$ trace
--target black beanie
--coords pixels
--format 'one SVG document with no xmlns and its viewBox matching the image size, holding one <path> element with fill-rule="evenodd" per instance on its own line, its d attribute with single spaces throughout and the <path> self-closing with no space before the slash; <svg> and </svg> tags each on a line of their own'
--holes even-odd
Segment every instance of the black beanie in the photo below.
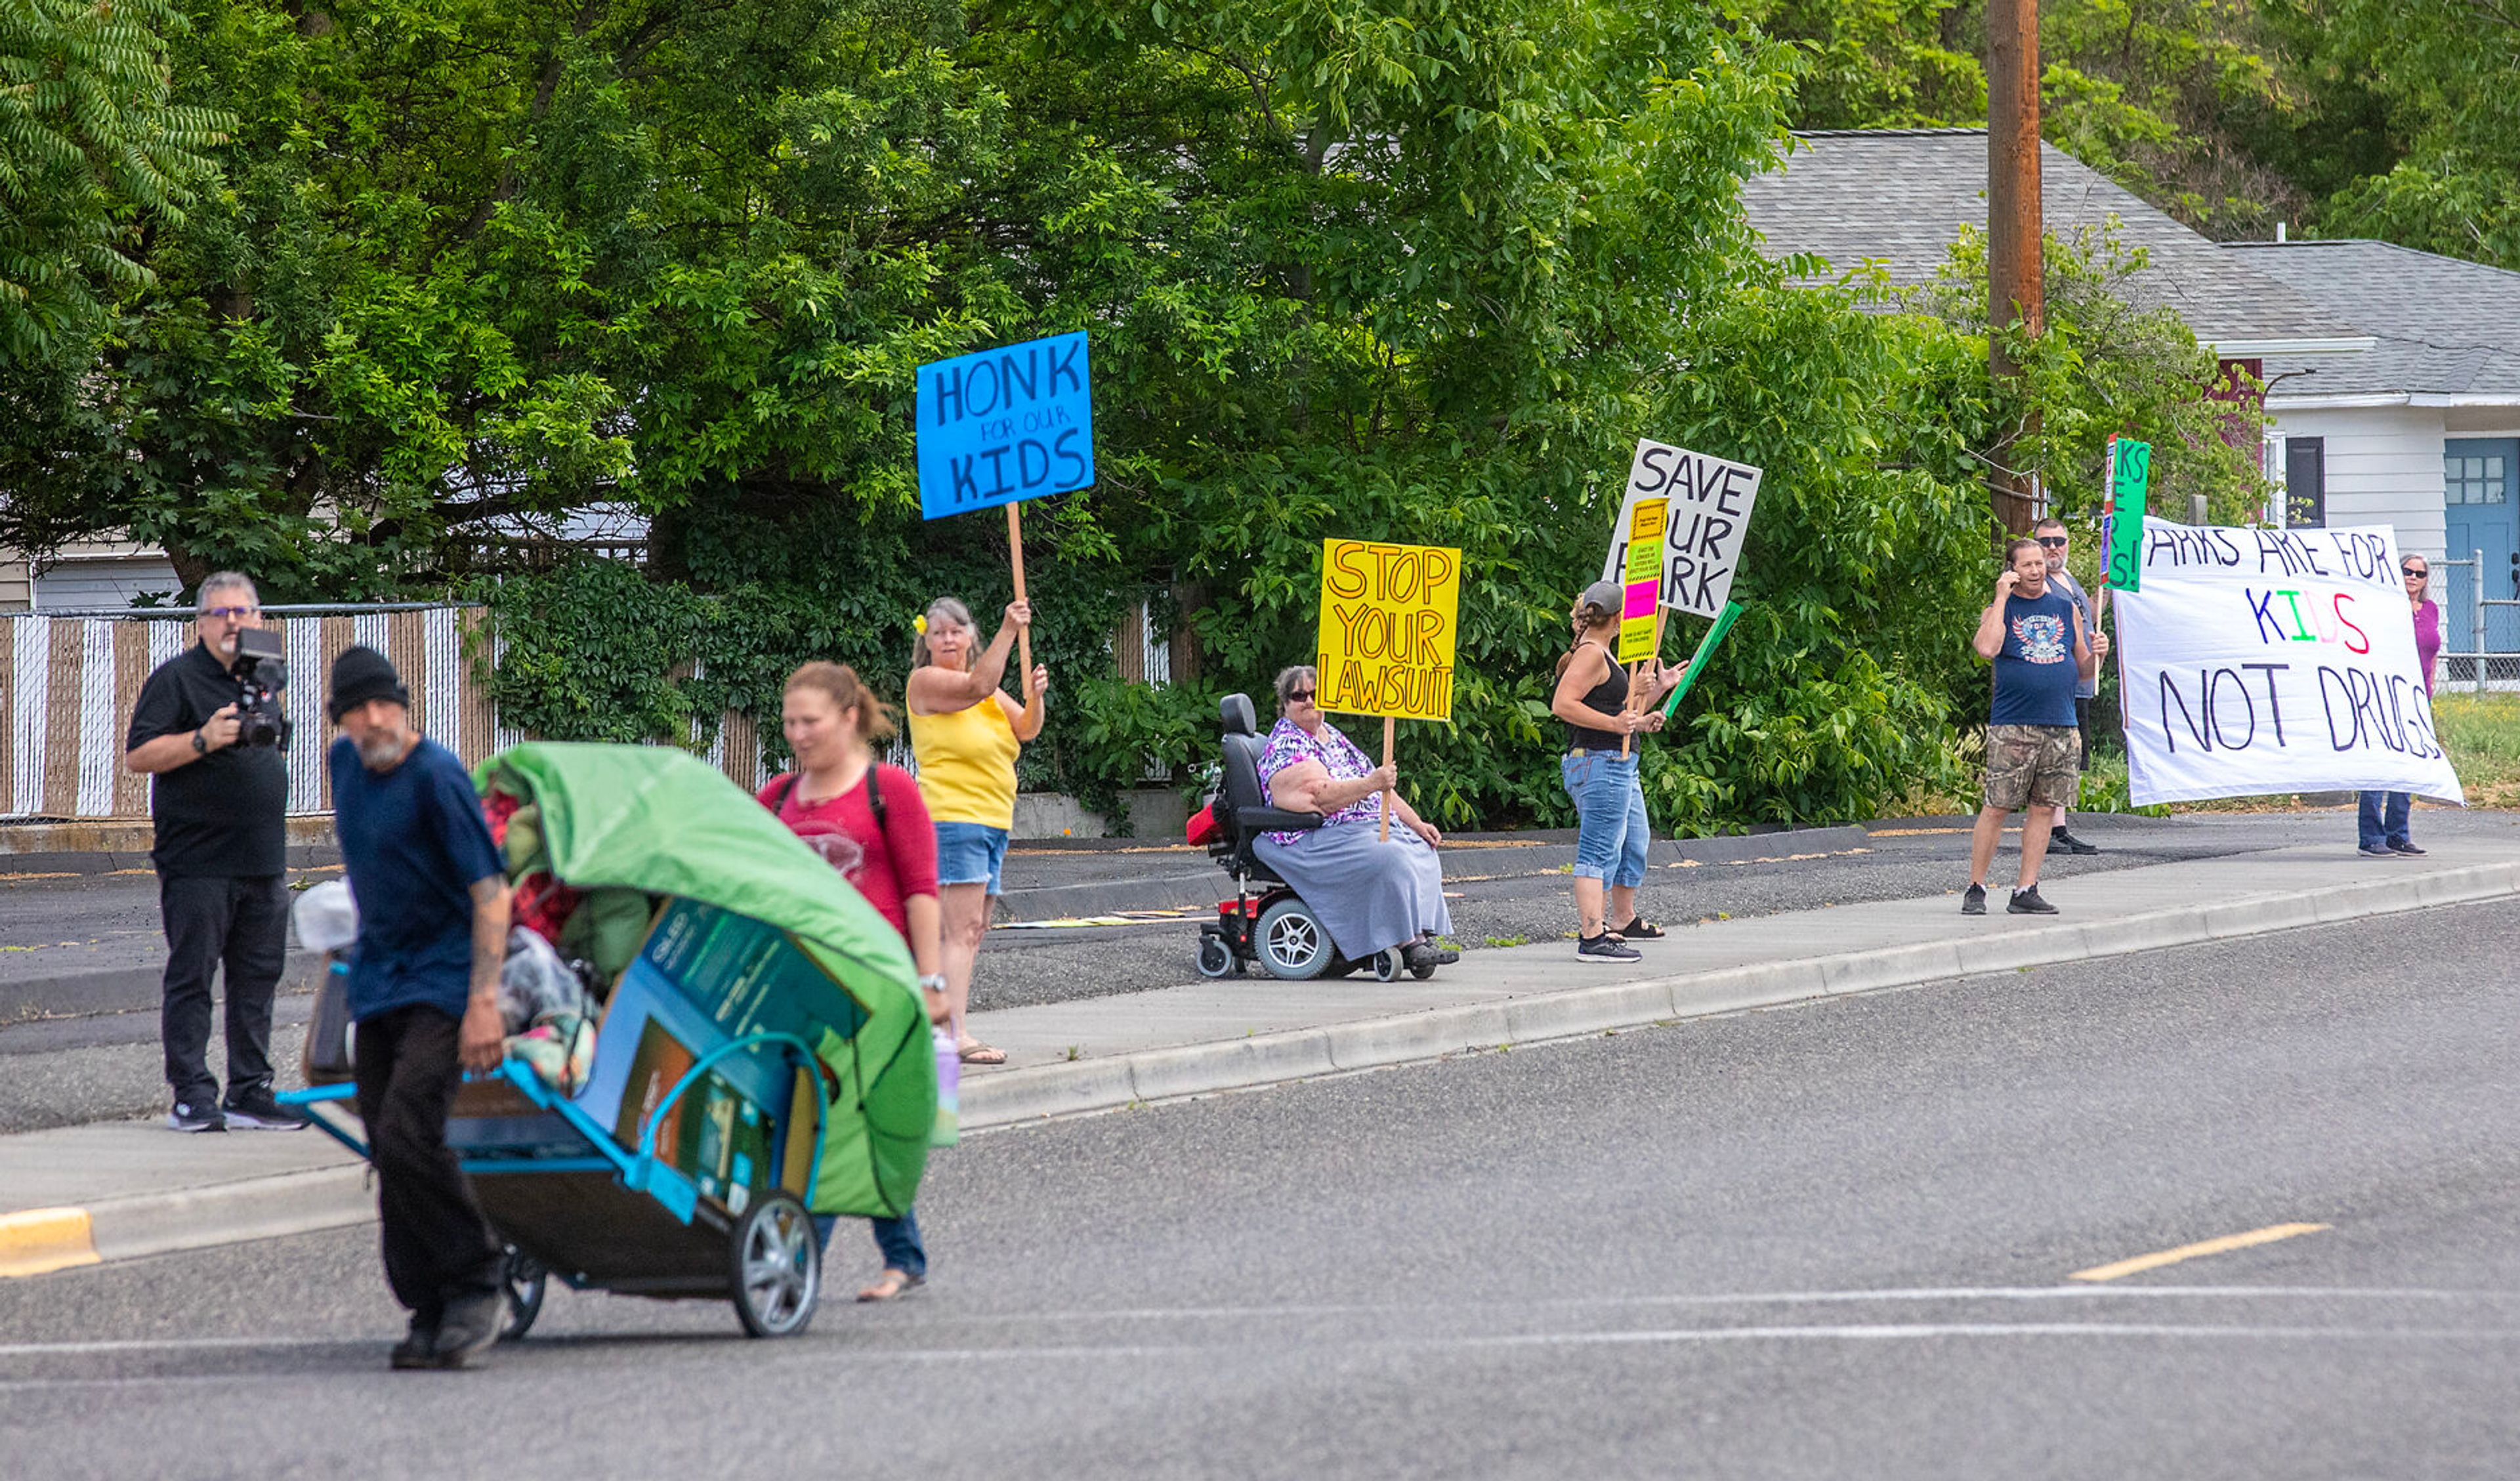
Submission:
<svg viewBox="0 0 2520 1481">
<path fill-rule="evenodd" d="M 342 652 L 333 666 L 328 713 L 337 725 L 346 712 L 372 699 L 389 699 L 408 706 L 410 695 L 387 657 L 365 646 L 352 646 Z"/>
</svg>

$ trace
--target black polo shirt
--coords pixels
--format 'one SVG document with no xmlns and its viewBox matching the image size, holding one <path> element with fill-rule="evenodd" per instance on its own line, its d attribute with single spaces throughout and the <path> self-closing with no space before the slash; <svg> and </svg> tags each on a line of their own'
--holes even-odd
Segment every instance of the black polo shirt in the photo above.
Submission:
<svg viewBox="0 0 2520 1481">
<path fill-rule="evenodd" d="M 287 866 L 284 822 L 288 790 L 287 763 L 279 747 L 235 745 L 214 750 L 152 779 L 153 863 L 159 875 L 253 876 L 283 874 Z M 222 708 L 239 701 L 239 685 L 224 663 L 198 641 L 183 653 L 155 669 L 143 686 L 129 729 L 126 751 L 163 736 L 189 736 Z"/>
</svg>

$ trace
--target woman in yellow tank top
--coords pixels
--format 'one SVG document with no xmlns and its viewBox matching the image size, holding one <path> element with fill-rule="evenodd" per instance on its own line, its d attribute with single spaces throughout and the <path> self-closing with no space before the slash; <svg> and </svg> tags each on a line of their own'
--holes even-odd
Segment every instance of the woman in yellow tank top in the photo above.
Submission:
<svg viewBox="0 0 2520 1481">
<path fill-rule="evenodd" d="M 1040 735 L 1048 670 L 1035 665 L 1021 705 L 999 689 L 1017 634 L 1031 620 L 1028 603 L 1011 604 L 994 638 L 981 649 L 972 616 L 961 601 L 942 597 L 927 606 L 915 647 L 905 696 L 920 788 L 935 826 L 944 973 L 951 1021 L 961 1058 L 968 1064 L 1003 1064 L 1005 1053 L 971 1039 L 965 1024 L 974 962 L 1002 885 L 1002 868 L 1013 820 L 1014 765 L 1020 744 Z"/>
</svg>

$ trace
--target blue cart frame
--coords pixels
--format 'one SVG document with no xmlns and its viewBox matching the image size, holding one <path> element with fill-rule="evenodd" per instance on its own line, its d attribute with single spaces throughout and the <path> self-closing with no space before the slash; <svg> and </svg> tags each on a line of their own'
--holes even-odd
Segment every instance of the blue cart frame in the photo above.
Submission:
<svg viewBox="0 0 2520 1481">
<path fill-rule="evenodd" d="M 665 1117 L 711 1068 L 737 1054 L 776 1047 L 794 1077 L 822 1074 L 811 1047 L 792 1035 L 761 1032 L 716 1046 L 697 1058 L 642 1120 L 635 1145 L 624 1146 L 611 1130 L 513 1057 L 488 1075 L 468 1075 L 449 1122 L 448 1139 L 494 1229 L 507 1245 L 505 1339 L 521 1337 L 539 1313 L 549 1276 L 572 1287 L 667 1298 L 727 1297 L 750 1336 L 788 1335 L 805 1329 L 821 1294 L 820 1242 L 808 1212 L 825 1131 L 821 1094 L 790 1099 L 813 1106 L 812 1144 L 797 1188 L 779 1186 L 733 1208 L 703 1197 L 694 1179 L 656 1155 L 655 1137 Z M 362 1129 L 338 1108 L 355 1102 L 355 1085 L 340 1083 L 287 1093 L 278 1098 L 363 1158 L 373 1159 Z M 790 1168 L 797 1128 L 792 1108 L 758 1106 L 771 1128 L 770 1169 Z"/>
</svg>

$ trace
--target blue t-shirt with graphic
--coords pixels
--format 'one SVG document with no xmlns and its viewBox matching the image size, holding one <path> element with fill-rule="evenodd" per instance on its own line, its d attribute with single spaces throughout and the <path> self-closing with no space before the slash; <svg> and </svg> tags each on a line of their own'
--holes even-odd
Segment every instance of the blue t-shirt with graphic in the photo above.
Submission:
<svg viewBox="0 0 2520 1481">
<path fill-rule="evenodd" d="M 2002 646 L 1995 658 L 1991 723 L 2067 727 L 2076 726 L 2074 699 L 2080 672 L 2074 654 L 2075 605 L 2050 585 L 2040 598 L 2007 597 L 2004 609 Z"/>
</svg>

